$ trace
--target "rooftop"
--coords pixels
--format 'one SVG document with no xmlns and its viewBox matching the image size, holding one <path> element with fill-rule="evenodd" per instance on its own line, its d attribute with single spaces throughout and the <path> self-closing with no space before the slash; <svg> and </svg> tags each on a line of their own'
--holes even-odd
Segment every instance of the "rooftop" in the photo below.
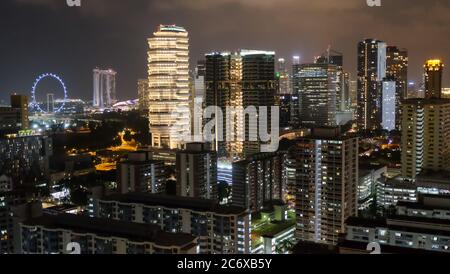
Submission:
<svg viewBox="0 0 450 274">
<path fill-rule="evenodd" d="M 253 55 L 275 55 L 275 52 L 273 51 L 255 50 L 250 50 L 244 49 L 240 51 L 240 55 L 242 56 Z"/>
<path fill-rule="evenodd" d="M 173 25 L 160 25 L 159 27 L 159 31 L 163 31 L 178 32 L 187 32 L 185 28 L 179 26 Z"/>
<path fill-rule="evenodd" d="M 407 99 L 402 102 L 404 104 L 411 104 L 418 105 L 416 104 L 431 105 L 443 105 L 450 104 L 450 99 L 448 98 L 437 98 L 427 99 L 419 98 L 415 98 L 413 99 Z"/>
<path fill-rule="evenodd" d="M 418 217 L 406 216 L 395 215 L 387 218 L 388 219 L 371 219 L 356 217 L 351 217 L 347 219 L 346 224 L 349 226 L 358 227 L 381 228 L 387 228 L 391 230 L 426 234 L 437 235 L 450 236 L 450 220 Z"/>
<path fill-rule="evenodd" d="M 148 206 L 159 206 L 177 209 L 181 208 L 190 209 L 195 211 L 214 212 L 214 213 L 228 215 L 244 214 L 248 211 L 244 208 L 233 206 L 225 206 L 219 205 L 216 201 L 212 200 L 175 196 L 171 196 L 162 194 L 140 193 L 128 193 L 126 194 L 115 194 L 102 199 L 105 201 L 116 201 L 121 203 L 138 204 L 142 204 Z"/>
<path fill-rule="evenodd" d="M 384 254 L 427 254 L 431 255 L 432 254 L 436 254 L 436 251 L 429 251 L 421 249 L 408 248 L 404 247 L 394 246 L 385 245 L 381 244 L 381 253 Z M 346 240 L 342 240 L 338 245 L 339 251 L 341 254 L 346 253 L 347 250 L 354 251 L 356 250 L 366 254 L 372 251 L 366 251 L 368 242 L 362 242 Z"/>
<path fill-rule="evenodd" d="M 450 185 L 450 171 L 438 171 L 438 172 L 431 170 L 427 170 L 425 169 L 417 176 L 417 180 L 422 181 L 430 180 L 434 181 L 438 181 L 443 182 L 441 181 L 448 182 Z"/>
<path fill-rule="evenodd" d="M 420 195 L 419 198 L 419 202 L 412 202 L 400 201 L 397 203 L 397 207 L 405 207 L 413 209 L 434 210 L 450 210 L 450 198 L 449 196 L 441 195 Z"/>
<path fill-rule="evenodd" d="M 163 232 L 159 226 L 126 222 L 119 221 L 108 219 L 93 218 L 81 215 L 65 214 L 55 214 L 57 215 L 44 214 L 43 216 L 25 221 L 23 224 L 27 226 L 40 226 L 51 229 L 65 229 L 79 233 L 90 233 L 104 237 L 118 237 L 140 242 L 153 242 L 158 245 L 165 246 L 183 246 L 190 245 L 195 239 L 195 237 L 184 233 L 173 233 Z"/>
</svg>

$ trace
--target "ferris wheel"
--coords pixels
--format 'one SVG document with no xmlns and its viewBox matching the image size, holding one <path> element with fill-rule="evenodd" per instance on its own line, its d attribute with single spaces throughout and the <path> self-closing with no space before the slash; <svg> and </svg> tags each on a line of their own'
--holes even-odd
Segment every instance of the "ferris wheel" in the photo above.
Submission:
<svg viewBox="0 0 450 274">
<path fill-rule="evenodd" d="M 32 103 L 36 110 L 42 113 L 46 113 L 49 111 L 44 111 L 39 104 L 36 99 L 36 91 L 38 84 L 39 86 L 40 81 L 46 78 L 52 78 L 59 82 L 59 83 L 63 89 L 64 95 L 64 99 L 63 97 L 62 103 L 58 108 L 53 111 L 55 113 L 59 113 L 64 109 L 66 101 L 67 101 L 68 97 L 67 89 L 65 84 L 62 79 L 58 75 L 50 73 L 44 73 L 36 78 L 31 91 Z"/>
</svg>

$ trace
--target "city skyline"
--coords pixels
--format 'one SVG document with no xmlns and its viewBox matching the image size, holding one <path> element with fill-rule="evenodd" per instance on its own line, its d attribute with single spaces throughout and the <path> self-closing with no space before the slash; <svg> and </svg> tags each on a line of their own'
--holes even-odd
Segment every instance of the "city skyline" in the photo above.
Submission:
<svg viewBox="0 0 450 274">
<path fill-rule="evenodd" d="M 254 48 L 264 50 L 276 50 L 277 57 L 285 57 L 289 68 L 293 55 L 300 55 L 302 63 L 310 62 L 330 45 L 344 54 L 345 61 L 344 68 L 351 73 L 352 80 L 356 78 L 356 44 L 365 38 L 381 39 L 388 44 L 408 49 L 410 57 L 409 81 L 420 82 L 423 74 L 423 64 L 425 60 L 439 58 L 446 62 L 450 57 L 446 50 L 449 18 L 445 16 L 450 9 L 450 3 L 442 1 L 406 1 L 384 2 L 381 7 L 368 7 L 363 0 L 351 0 L 343 4 L 336 1 L 323 0 L 314 2 L 283 0 L 275 5 L 269 1 L 250 1 L 222 0 L 212 3 L 201 0 L 191 1 L 135 1 L 128 3 L 109 1 L 84 2 L 81 7 L 68 8 L 64 1 L 50 0 L 43 1 L 11 0 L 0 3 L 1 10 L 9 11 L 0 19 L 5 26 L 14 28 L 15 32 L 7 32 L 0 40 L 4 51 L 14 53 L 6 55 L 0 67 L 4 80 L 0 81 L 0 100 L 7 100 L 9 94 L 15 92 L 28 95 L 35 77 L 47 71 L 59 74 L 66 80 L 72 97 L 89 98 L 92 93 L 92 69 L 97 66 L 114 68 L 118 73 L 117 88 L 119 100 L 137 98 L 136 80 L 146 76 L 146 40 L 160 23 L 175 24 L 185 27 L 190 32 L 191 40 L 190 68 L 194 67 L 198 60 L 203 59 L 205 53 L 217 50 L 236 50 L 242 48 Z M 450 85 L 449 76 L 444 73 L 443 88 Z M 313 18 L 323 18 L 319 24 L 313 24 Z M 425 7 L 432 11 L 422 13 Z M 296 23 L 299 17 L 304 24 Z M 350 26 L 352 31 L 346 31 Z"/>
<path fill-rule="evenodd" d="M 450 254 L 450 87 L 445 67 L 449 63 L 450 2 L 442 0 L 345 0 L 136 0 L 127 2 L 116 0 L 2 0 L 0 25 L 10 31 L 1 36 L 0 92 L 0 254 L 146 254 L 203 255 L 194 259 L 177 260 L 176 269 L 272 269 L 270 263 L 281 259 L 223 258 L 202 260 L 210 255 L 289 255 L 316 254 Z M 170 270 L 174 266 L 154 256 L 148 258 Z M 263 259 L 268 265 L 254 264 Z"/>
</svg>

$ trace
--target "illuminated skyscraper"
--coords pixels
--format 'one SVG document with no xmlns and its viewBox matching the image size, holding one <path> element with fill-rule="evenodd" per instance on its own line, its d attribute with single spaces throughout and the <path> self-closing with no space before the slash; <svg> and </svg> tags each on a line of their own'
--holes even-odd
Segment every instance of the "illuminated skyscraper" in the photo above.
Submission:
<svg viewBox="0 0 450 274">
<path fill-rule="evenodd" d="M 138 86 L 139 109 L 142 112 L 147 113 L 149 108 L 149 98 L 148 79 L 139 79 L 137 84 Z"/>
<path fill-rule="evenodd" d="M 20 129 L 25 130 L 29 128 L 29 118 L 28 101 L 28 97 L 24 95 L 13 94 L 10 98 L 11 102 L 11 107 L 12 109 L 16 109 L 20 114 L 20 122 L 21 126 Z"/>
<path fill-rule="evenodd" d="M 232 128 L 226 128 L 226 106 L 239 107 L 243 107 L 242 90 L 242 62 L 241 57 L 238 53 L 222 52 L 215 52 L 206 55 L 205 95 L 205 107 L 218 106 L 224 114 L 222 118 L 223 128 L 216 130 L 216 138 L 214 148 L 218 153 L 218 157 L 238 157 L 242 156 L 243 150 L 243 143 L 237 140 L 232 141 L 224 139 L 227 135 L 234 134 L 236 137 L 238 133 L 242 135 L 242 129 L 239 125 L 243 123 L 241 115 L 235 115 L 232 119 Z M 223 135 L 223 139 L 219 140 L 219 135 Z M 221 117 L 213 117 L 218 120 Z"/>
<path fill-rule="evenodd" d="M 270 108 L 275 105 L 275 97 L 276 89 L 274 52 L 267 51 L 247 50 L 243 50 L 238 53 L 231 53 L 227 52 L 206 54 L 206 75 L 205 82 L 206 86 L 205 103 L 206 107 L 211 106 L 216 106 L 220 107 L 223 113 L 223 129 L 216 131 L 217 137 L 223 136 L 223 141 L 216 139 L 216 147 L 219 157 L 246 157 L 260 152 L 261 141 L 251 141 L 249 136 L 251 129 L 259 136 L 259 128 L 255 119 L 251 119 L 241 111 L 237 111 L 227 118 L 227 107 L 232 107 L 244 109 L 248 107 L 255 107 L 257 112 L 260 106 L 268 106 L 267 124 L 269 125 L 268 132 L 270 132 L 271 113 Z M 230 128 L 227 128 L 227 119 L 232 119 Z M 235 136 L 235 141 L 228 140 L 227 136 Z M 236 139 L 239 137 L 244 137 L 244 141 Z"/>
<path fill-rule="evenodd" d="M 191 111 L 192 115 L 191 126 L 193 135 L 199 135 L 202 131 L 203 127 L 203 115 L 202 117 L 203 106 L 205 102 L 205 84 L 206 64 L 205 60 L 201 60 L 197 62 L 192 81 L 193 86 L 192 87 Z M 196 141 L 202 141 L 200 140 L 193 140 Z"/>
<path fill-rule="evenodd" d="M 396 95 L 396 81 L 392 80 L 386 80 L 382 82 L 382 128 L 385 130 L 391 131 L 396 129 L 396 108 L 397 104 Z"/>
<path fill-rule="evenodd" d="M 401 102 L 407 98 L 408 88 L 408 51 L 405 49 L 400 49 L 394 46 L 388 46 L 386 50 L 387 54 L 386 61 L 386 77 L 390 79 L 395 81 L 395 102 L 396 120 L 395 122 L 397 130 L 401 128 Z"/>
<path fill-rule="evenodd" d="M 442 81 L 444 65 L 441 60 L 428 60 L 424 66 L 425 70 L 425 98 L 429 99 L 434 98 L 442 98 Z"/>
<path fill-rule="evenodd" d="M 386 75 L 386 44 L 381 41 L 370 39 L 360 42 L 358 46 L 358 82 L 357 86 L 358 98 L 358 111 L 357 109 L 358 126 L 360 130 L 376 130 L 381 129 L 382 119 L 382 81 Z"/>
<path fill-rule="evenodd" d="M 349 73 L 345 72 L 343 68 L 344 63 L 344 59 L 343 54 L 329 48 L 326 53 L 324 53 L 319 57 L 316 58 L 316 63 L 321 64 L 326 64 L 335 65 L 337 69 L 336 72 L 336 111 L 340 112 L 349 111 L 350 109 L 350 85 L 349 80 L 350 82 L 350 77 Z"/>
<path fill-rule="evenodd" d="M 338 84 L 337 73 L 338 69 L 336 65 L 325 63 L 315 63 L 313 64 L 303 64 L 298 66 L 294 66 L 294 92 L 299 96 L 299 114 L 298 119 L 301 124 L 309 126 L 332 126 L 336 125 L 336 113 L 337 109 L 336 98 L 338 91 Z"/>
<path fill-rule="evenodd" d="M 243 105 L 244 109 L 251 107 L 255 107 L 258 113 L 258 120 L 263 119 L 258 107 L 268 107 L 266 124 L 267 126 L 267 132 L 271 132 L 271 120 L 272 116 L 271 107 L 275 106 L 276 85 L 275 74 L 275 52 L 271 51 L 247 50 L 243 50 L 239 53 L 242 57 L 242 91 Z M 251 132 L 255 132 L 259 137 L 262 129 L 259 122 L 245 114 L 244 118 L 245 122 L 245 130 L 244 128 L 245 139 L 243 147 L 243 153 L 245 157 L 261 152 L 261 146 L 262 142 L 260 140 L 256 141 L 251 141 Z"/>
<path fill-rule="evenodd" d="M 284 58 L 279 58 L 277 64 L 277 70 L 276 74 L 278 79 L 278 94 L 281 95 L 292 94 L 292 89 L 290 76 L 288 71 L 286 67 L 286 63 Z"/>
<path fill-rule="evenodd" d="M 450 88 L 443 88 L 442 91 L 442 98 L 446 98 L 450 99 Z"/>
<path fill-rule="evenodd" d="M 276 71 L 277 87 L 276 104 L 280 106 L 280 127 L 288 127 L 291 123 L 293 108 L 292 80 L 288 71 L 286 67 L 286 62 L 284 58 L 279 58 L 277 64 L 277 73 Z"/>
<path fill-rule="evenodd" d="M 188 33 L 184 28 L 172 25 L 160 25 L 152 38 L 148 39 L 149 46 L 148 61 L 149 101 L 149 111 L 150 131 L 152 135 L 152 146 L 159 148 L 169 148 L 174 149 L 183 147 L 183 136 L 190 136 L 191 130 L 189 74 L 189 42 Z"/>
<path fill-rule="evenodd" d="M 350 81 L 349 82 L 349 94 L 350 98 L 351 106 L 352 109 L 355 110 L 357 109 L 358 96 L 357 95 L 357 81 L 352 80 Z"/>
<path fill-rule="evenodd" d="M 103 70 L 97 68 L 93 70 L 93 82 L 94 86 L 93 87 L 94 91 L 93 92 L 93 106 L 100 108 L 108 108 L 113 106 L 117 102 L 116 93 L 116 77 L 117 73 L 113 69 Z"/>
</svg>

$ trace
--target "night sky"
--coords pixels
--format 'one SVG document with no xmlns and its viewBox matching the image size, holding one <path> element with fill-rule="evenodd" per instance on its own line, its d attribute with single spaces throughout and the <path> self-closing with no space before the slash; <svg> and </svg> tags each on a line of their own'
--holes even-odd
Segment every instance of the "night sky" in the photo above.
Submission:
<svg viewBox="0 0 450 274">
<path fill-rule="evenodd" d="M 365 0 L 82 0 L 82 7 L 68 7 L 65 0 L 0 0 L 0 99 L 5 99 L 13 92 L 29 94 L 34 80 L 40 73 L 53 72 L 63 77 L 69 90 L 69 97 L 92 100 L 92 68 L 97 67 L 113 67 L 118 73 L 118 95 L 120 99 L 137 98 L 136 80 L 146 76 L 147 40 L 159 24 L 175 24 L 185 27 L 190 33 L 191 66 L 206 53 L 218 50 L 233 50 L 243 48 L 275 50 L 278 56 L 290 60 L 292 55 L 300 55 L 303 62 L 311 62 L 314 56 L 323 53 L 330 43 L 334 49 L 344 53 L 346 69 L 355 77 L 356 71 L 356 48 L 358 41 L 367 38 L 376 38 L 409 50 L 410 58 L 409 76 L 411 81 L 421 81 L 423 62 L 429 58 L 442 58 L 446 64 L 450 64 L 450 0 L 382 0 L 382 7 L 368 7 Z M 48 81 L 40 89 L 58 89 L 57 85 Z M 450 72 L 446 71 L 444 87 L 450 87 Z"/>
</svg>

